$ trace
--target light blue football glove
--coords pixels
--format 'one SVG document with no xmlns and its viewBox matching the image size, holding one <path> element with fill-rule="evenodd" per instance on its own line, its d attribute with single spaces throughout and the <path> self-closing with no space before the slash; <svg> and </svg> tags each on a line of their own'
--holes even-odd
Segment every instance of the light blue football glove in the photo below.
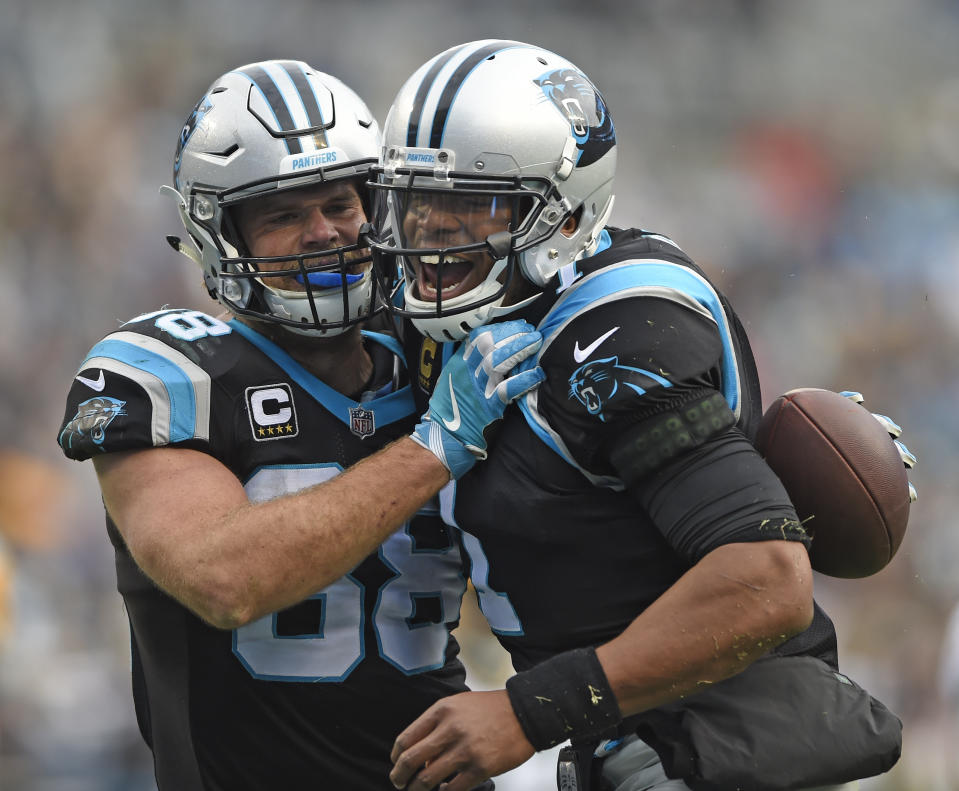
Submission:
<svg viewBox="0 0 959 791">
<path fill-rule="evenodd" d="M 542 335 L 524 320 L 511 320 L 474 329 L 444 367 L 439 377 L 427 410 L 411 436 L 413 440 L 436 455 L 456 480 L 466 473 L 478 460 L 485 459 L 487 454 L 486 430 L 502 417 L 508 404 L 534 388 L 546 377 L 540 366 L 525 366 L 525 371 L 513 370 L 517 364 L 533 356 L 542 344 Z"/>
<path fill-rule="evenodd" d="M 905 445 L 900 438 L 902 434 L 902 427 L 889 417 L 878 413 L 872 413 L 873 417 L 885 428 L 892 439 L 907 470 L 913 469 L 917 463 L 917 457 Z M 859 391 L 841 391 L 840 394 L 860 405 L 864 405 L 864 397 Z M 915 487 L 910 481 L 908 485 L 910 502 L 916 502 L 918 495 Z"/>
</svg>

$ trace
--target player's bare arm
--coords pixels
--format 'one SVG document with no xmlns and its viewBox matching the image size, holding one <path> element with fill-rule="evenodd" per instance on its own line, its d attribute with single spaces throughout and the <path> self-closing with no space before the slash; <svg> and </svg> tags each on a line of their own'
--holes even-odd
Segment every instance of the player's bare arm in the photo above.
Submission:
<svg viewBox="0 0 959 791">
<path fill-rule="evenodd" d="M 528 324 L 516 321 L 477 331 L 441 374 L 444 398 L 433 403 L 410 438 L 403 438 L 326 482 L 294 494 L 253 505 L 240 482 L 226 466 L 208 454 L 183 448 L 162 447 L 106 454 L 95 459 L 105 505 L 138 565 L 161 587 L 214 626 L 231 629 L 298 602 L 348 573 L 444 486 L 486 456 L 486 429 L 500 418 L 506 405 L 539 383 L 543 373 L 536 367 L 516 373 L 511 369 L 538 349 L 542 338 Z"/>
<path fill-rule="evenodd" d="M 724 545 L 709 553 L 634 621 L 619 637 L 600 647 L 596 651 L 624 717 L 671 701 L 742 671 L 747 665 L 808 626 L 813 616 L 812 573 L 804 545 L 786 540 Z"/>
<path fill-rule="evenodd" d="M 211 624 L 229 630 L 299 601 L 345 575 L 449 481 L 449 472 L 433 454 L 404 438 L 341 475 L 295 495 L 256 504 L 250 503 L 240 482 L 225 466 L 208 454 L 182 448 L 158 448 L 109 454 L 94 459 L 106 507 L 140 567 L 161 587 Z"/>
</svg>

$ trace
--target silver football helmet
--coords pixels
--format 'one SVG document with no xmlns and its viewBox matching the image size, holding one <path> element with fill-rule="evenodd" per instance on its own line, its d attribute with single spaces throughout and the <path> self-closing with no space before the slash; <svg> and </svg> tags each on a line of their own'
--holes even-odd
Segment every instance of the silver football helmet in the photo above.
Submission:
<svg viewBox="0 0 959 791">
<path fill-rule="evenodd" d="M 299 334 L 331 336 L 370 316 L 380 306 L 365 240 L 328 250 L 266 259 L 250 257 L 231 217 L 231 208 L 243 201 L 281 191 L 346 179 L 358 179 L 358 189 L 367 205 L 365 184 L 371 166 L 377 162 L 381 141 L 378 124 L 363 101 L 341 81 L 302 62 L 273 60 L 245 65 L 226 73 L 213 83 L 191 113 L 180 133 L 174 163 L 174 186 L 160 188 L 173 194 L 190 241 L 169 237 L 170 244 L 200 265 L 209 294 L 236 314 L 280 324 Z"/>
<path fill-rule="evenodd" d="M 590 80 L 569 60 L 541 48 L 515 41 L 483 40 L 452 47 L 420 67 L 399 91 L 384 125 L 383 157 L 375 172 L 374 261 L 380 277 L 402 289 L 402 302 L 394 295 L 395 312 L 411 318 L 420 332 L 441 341 L 462 339 L 473 328 L 529 303 L 561 269 L 594 252 L 612 207 L 616 149 L 615 131 L 604 100 Z M 525 294 L 515 282 L 524 277 Z"/>
</svg>

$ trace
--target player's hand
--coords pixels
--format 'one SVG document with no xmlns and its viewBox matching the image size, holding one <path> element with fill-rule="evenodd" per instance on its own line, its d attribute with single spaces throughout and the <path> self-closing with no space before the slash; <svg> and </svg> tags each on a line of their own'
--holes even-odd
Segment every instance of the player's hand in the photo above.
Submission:
<svg viewBox="0 0 959 791">
<path fill-rule="evenodd" d="M 477 460 L 485 459 L 487 454 L 486 430 L 502 417 L 507 405 L 538 385 L 546 377 L 539 365 L 526 365 L 519 371 L 517 365 L 531 357 L 542 345 L 542 335 L 524 320 L 511 320 L 474 329 L 441 371 L 428 408 L 410 438 L 434 453 L 450 471 L 453 478 L 459 478 L 469 470 Z"/>
<path fill-rule="evenodd" d="M 886 429 L 892 439 L 907 470 L 914 468 L 917 462 L 917 458 L 905 445 L 900 439 L 903 430 L 895 421 L 884 415 L 877 413 L 871 413 Z M 859 391 L 843 391 L 840 394 L 862 405 L 865 399 Z M 917 498 L 917 490 L 910 481 L 909 486 L 910 502 L 915 502 Z"/>
<path fill-rule="evenodd" d="M 515 768 L 530 758 L 535 751 L 526 738 L 513 710 L 505 689 L 491 692 L 466 692 L 438 700 L 397 737 L 390 755 L 394 765 L 389 777 L 395 787 L 409 791 L 427 791 L 443 784 L 444 791 L 469 791 L 494 776 Z"/>
</svg>

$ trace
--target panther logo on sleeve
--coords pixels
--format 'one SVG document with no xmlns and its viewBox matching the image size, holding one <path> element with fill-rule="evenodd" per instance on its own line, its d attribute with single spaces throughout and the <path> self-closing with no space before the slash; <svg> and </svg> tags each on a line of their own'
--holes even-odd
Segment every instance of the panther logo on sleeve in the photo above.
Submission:
<svg viewBox="0 0 959 791">
<path fill-rule="evenodd" d="M 62 431 L 58 439 L 59 444 L 66 449 L 87 440 L 100 450 L 104 441 L 107 427 L 118 416 L 127 414 L 123 409 L 127 402 L 104 396 L 99 396 L 80 403 L 76 416 L 68 422 Z"/>
<path fill-rule="evenodd" d="M 589 413 L 596 416 L 602 421 L 606 420 L 605 412 L 613 402 L 644 394 L 654 386 L 671 387 L 671 383 L 665 378 L 648 370 L 619 365 L 618 357 L 614 356 L 585 363 L 574 371 L 569 380 L 570 387 L 569 398 L 575 398 L 584 405 Z"/>
</svg>

